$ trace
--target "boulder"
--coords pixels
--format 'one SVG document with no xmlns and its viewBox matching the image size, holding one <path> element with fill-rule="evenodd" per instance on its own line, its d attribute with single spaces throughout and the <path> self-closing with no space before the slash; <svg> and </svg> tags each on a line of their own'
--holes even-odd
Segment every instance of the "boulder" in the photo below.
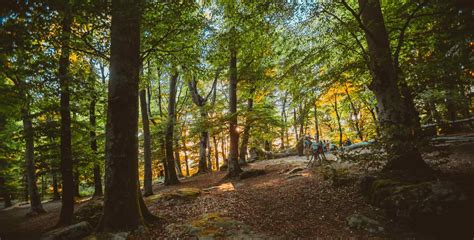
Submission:
<svg viewBox="0 0 474 240">
<path fill-rule="evenodd" d="M 170 224 L 165 229 L 167 236 L 174 239 L 246 239 L 268 239 L 264 236 L 253 232 L 249 226 L 241 222 L 235 220 L 220 213 L 210 213 L 202 215 L 196 219 L 195 219 L 183 224 Z"/>
<path fill-rule="evenodd" d="M 41 238 L 41 240 L 68 240 L 81 239 L 87 236 L 91 233 L 93 229 L 91 225 L 88 222 L 84 221 L 76 224 L 56 229 L 55 229 L 44 234 Z"/>
<path fill-rule="evenodd" d="M 74 222 L 77 222 L 75 223 L 86 221 L 94 227 L 98 225 L 99 222 L 102 215 L 103 207 L 103 198 L 93 198 L 79 207 L 75 212 L 74 215 Z"/>
<path fill-rule="evenodd" d="M 261 169 L 249 169 L 251 170 L 242 171 L 244 172 L 240 173 L 239 178 L 241 180 L 254 177 L 260 176 L 266 174 L 265 170 Z"/>
<path fill-rule="evenodd" d="M 377 221 L 360 214 L 353 214 L 347 218 L 347 220 L 349 227 L 356 229 L 368 231 L 368 232 L 373 233 L 381 232 L 385 229 L 379 225 L 381 224 Z"/>
<path fill-rule="evenodd" d="M 184 201 L 188 201 L 192 200 L 196 198 L 201 194 L 201 190 L 197 188 L 183 188 L 169 192 L 166 192 L 158 194 L 153 195 L 146 198 L 146 202 L 147 200 L 148 202 L 161 200 L 168 201 L 175 200 Z"/>
<path fill-rule="evenodd" d="M 422 231 L 427 231 L 435 234 L 448 232 L 453 233 L 459 233 L 463 230 L 467 220 L 473 212 L 473 208 L 468 202 L 466 195 L 461 189 L 451 182 L 442 182 L 434 181 L 415 183 L 407 183 L 396 180 L 388 179 L 376 179 L 370 178 L 361 180 L 361 186 L 363 191 L 371 203 L 384 209 L 388 215 L 400 221 L 410 224 L 416 229 Z"/>
</svg>

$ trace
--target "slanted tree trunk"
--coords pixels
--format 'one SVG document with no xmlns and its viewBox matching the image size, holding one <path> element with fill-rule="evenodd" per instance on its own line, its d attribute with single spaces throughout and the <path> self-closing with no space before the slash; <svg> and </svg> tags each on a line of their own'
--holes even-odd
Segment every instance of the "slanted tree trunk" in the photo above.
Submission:
<svg viewBox="0 0 474 240">
<path fill-rule="evenodd" d="M 151 144 L 150 131 L 148 113 L 148 108 L 146 96 L 146 90 L 142 89 L 139 96 L 141 109 L 142 123 L 144 140 L 143 144 L 144 148 L 144 191 L 143 195 L 148 196 L 153 195 L 152 184 L 152 171 L 151 148 Z"/>
<path fill-rule="evenodd" d="M 252 118 L 251 116 L 253 109 L 253 95 L 256 89 L 254 86 L 250 89 L 250 96 L 248 100 L 247 101 L 247 115 L 244 129 L 240 148 L 239 164 L 244 165 L 246 164 L 246 160 L 248 144 L 250 135 L 250 130 L 252 122 Z"/>
<path fill-rule="evenodd" d="M 97 96 L 93 96 L 93 98 L 90 103 L 89 108 L 89 121 L 91 126 L 90 135 L 90 141 L 91 149 L 93 153 L 95 158 L 94 161 L 94 196 L 103 196 L 101 171 L 100 166 L 98 162 L 97 155 L 98 147 L 97 147 L 96 124 L 96 120 L 95 109 L 97 100 Z"/>
<path fill-rule="evenodd" d="M 230 74 L 229 89 L 229 114 L 231 114 L 229 121 L 230 148 L 229 152 L 228 171 L 228 177 L 235 177 L 239 175 L 242 171 L 238 162 L 238 152 L 239 134 L 237 131 L 238 122 L 237 117 L 237 84 L 238 80 L 237 75 L 237 51 L 235 41 L 236 40 L 232 38 L 230 46 L 230 63 L 229 70 Z M 236 28 L 232 27 L 231 31 L 235 34 L 235 29 Z"/>
<path fill-rule="evenodd" d="M 178 184 L 179 182 L 176 172 L 175 167 L 175 161 L 174 157 L 173 144 L 174 140 L 173 137 L 174 127 L 176 120 L 176 116 L 175 112 L 176 110 L 176 101 L 177 87 L 178 73 L 176 69 L 174 69 L 172 74 L 169 85 L 170 85 L 169 89 L 168 112 L 168 117 L 165 138 L 165 143 L 166 165 L 167 169 L 165 169 L 168 174 L 168 182 L 165 182 L 165 184 L 170 185 Z"/>
<path fill-rule="evenodd" d="M 26 146 L 25 147 L 25 155 L 27 183 L 28 194 L 30 198 L 30 211 L 27 215 L 35 215 L 40 214 L 45 212 L 42 206 L 36 183 L 36 169 L 34 159 L 34 132 L 31 117 L 28 110 L 28 106 L 26 106 L 22 111 L 23 129 Z"/>
<path fill-rule="evenodd" d="M 106 134 L 106 160 L 105 183 L 105 193 L 103 214 L 97 230 L 107 232 L 130 231 L 144 225 L 145 220 L 150 220 L 150 214 L 145 206 L 139 190 L 138 171 L 138 113 L 139 109 L 138 102 L 138 91 L 140 60 L 139 52 L 140 46 L 140 31 L 141 1 L 131 0 L 112 0 L 112 9 L 111 45 L 110 68 L 110 76 L 108 96 L 108 104 Z"/>
<path fill-rule="evenodd" d="M 71 13 L 71 7 L 69 3 L 65 3 L 65 8 L 63 12 L 63 19 L 61 25 L 62 30 L 61 43 L 61 52 L 59 62 L 59 69 L 58 74 L 60 85 L 60 106 L 61 124 L 60 157 L 61 161 L 60 165 L 62 180 L 62 202 L 60 215 L 58 225 L 67 225 L 71 224 L 73 220 L 74 202 L 74 184 L 72 151 L 71 140 L 70 92 L 69 86 L 70 84 L 69 67 L 70 63 L 69 56 L 70 52 L 69 47 L 72 20 Z"/>
<path fill-rule="evenodd" d="M 361 11 L 360 15 L 363 24 L 363 28 L 368 45 L 368 50 L 370 58 L 370 70 L 372 77 L 372 81 L 370 87 L 377 99 L 379 121 L 383 140 L 386 144 L 386 148 L 391 156 L 384 170 L 390 171 L 399 171 L 416 176 L 426 175 L 430 171 L 428 166 L 423 160 L 416 144 L 415 131 L 415 127 L 408 111 L 403 102 L 398 86 L 398 76 L 392 59 L 390 45 L 383 17 L 379 0 L 358 0 Z"/>
</svg>

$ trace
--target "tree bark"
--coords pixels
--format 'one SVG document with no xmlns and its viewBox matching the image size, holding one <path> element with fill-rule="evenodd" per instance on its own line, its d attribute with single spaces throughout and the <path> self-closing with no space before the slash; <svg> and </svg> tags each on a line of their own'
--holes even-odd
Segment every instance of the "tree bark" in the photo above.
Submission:
<svg viewBox="0 0 474 240">
<path fill-rule="evenodd" d="M 360 16 L 362 21 L 365 26 L 364 31 L 368 46 L 370 61 L 370 70 L 372 77 L 372 81 L 370 87 L 377 99 L 379 121 L 383 140 L 386 144 L 386 148 L 391 156 L 384 170 L 409 173 L 413 176 L 422 176 L 431 171 L 425 162 L 424 162 L 416 145 L 415 128 L 408 112 L 403 102 L 398 86 L 398 78 L 395 67 L 393 63 L 389 41 L 383 17 L 379 0 L 358 0 L 359 4 L 359 9 L 362 9 Z"/>
<path fill-rule="evenodd" d="M 215 135 L 213 135 L 213 142 L 215 150 L 215 161 L 216 171 L 219 171 L 220 166 L 219 164 L 218 147 L 218 143 L 217 139 Z"/>
<path fill-rule="evenodd" d="M 56 170 L 52 170 L 52 177 L 53 193 L 53 200 L 60 200 L 61 198 L 61 197 L 58 190 L 58 185 L 57 174 Z"/>
<path fill-rule="evenodd" d="M 38 190 L 36 183 L 36 169 L 34 159 L 34 132 L 31 118 L 29 115 L 28 106 L 23 109 L 22 110 L 23 128 L 25 141 L 26 145 L 25 150 L 25 157 L 27 177 L 27 184 L 28 194 L 30 198 L 30 211 L 27 215 L 35 215 L 40 214 L 45 212 L 42 206 Z"/>
<path fill-rule="evenodd" d="M 95 109 L 97 100 L 96 96 L 92 96 L 94 97 L 90 103 L 89 110 L 89 121 L 91 126 L 90 135 L 90 141 L 91 149 L 95 157 L 95 158 L 99 157 L 97 155 L 98 147 L 97 147 L 96 124 L 96 120 Z M 103 196 L 101 171 L 100 166 L 97 159 L 94 159 L 94 196 Z"/>
<path fill-rule="evenodd" d="M 175 161 L 174 157 L 173 144 L 174 140 L 173 137 L 174 127 L 176 120 L 176 113 L 175 115 L 176 107 L 176 101 L 177 87 L 178 73 L 176 69 L 174 69 L 169 84 L 169 90 L 168 111 L 168 115 L 166 131 L 165 138 L 165 150 L 167 166 L 166 170 L 168 174 L 168 182 L 165 182 L 165 184 L 170 185 L 178 184 L 179 182 L 176 172 L 175 167 Z"/>
<path fill-rule="evenodd" d="M 236 45 L 233 39 L 230 48 L 230 63 L 229 69 L 230 73 L 229 90 L 229 111 L 230 115 L 229 124 L 230 146 L 229 154 L 228 169 L 228 177 L 237 177 L 242 171 L 238 162 L 238 152 L 239 134 L 237 131 L 238 122 L 237 117 L 237 81 L 238 83 L 237 74 L 237 52 Z M 233 26 L 231 31 L 235 34 L 235 29 Z"/>
<path fill-rule="evenodd" d="M 319 124 L 317 110 L 317 102 L 315 102 L 314 107 L 314 112 L 315 124 L 316 140 L 317 141 L 319 141 L 320 137 Z"/>
<path fill-rule="evenodd" d="M 206 97 L 201 96 L 198 91 L 197 82 L 193 75 L 193 79 L 189 79 L 187 82 L 188 84 L 188 88 L 190 91 L 192 99 L 195 105 L 199 107 L 200 111 L 201 121 L 203 122 L 207 121 L 208 117 L 208 113 L 205 107 L 207 101 L 210 94 L 215 88 L 215 86 L 219 72 L 219 68 L 216 72 L 216 76 L 214 80 L 213 87 Z M 208 167 L 213 165 L 208 163 L 209 161 L 206 162 L 209 151 L 209 132 L 206 126 L 201 126 L 201 129 L 203 129 L 200 134 L 200 143 L 198 171 L 198 174 L 207 172 L 213 169 Z"/>
<path fill-rule="evenodd" d="M 186 176 L 190 176 L 189 169 L 189 165 L 187 152 L 186 139 L 186 134 L 185 125 L 183 122 L 182 133 L 182 139 L 181 137 L 183 149 L 185 159 L 186 175 Z"/>
<path fill-rule="evenodd" d="M 257 88 L 253 87 L 250 90 L 250 96 L 248 100 L 247 101 L 247 116 L 243 133 L 242 138 L 240 149 L 239 164 L 244 165 L 246 164 L 246 160 L 248 144 L 250 135 L 250 131 L 252 122 L 251 120 L 251 116 L 250 116 L 253 110 L 253 95 L 256 89 Z"/>
<path fill-rule="evenodd" d="M 279 148 L 284 149 L 285 147 L 285 137 L 287 125 L 286 107 L 287 101 L 287 93 L 286 91 L 283 100 L 281 116 L 283 124 L 281 130 L 281 147 Z"/>
<path fill-rule="evenodd" d="M 338 125 L 339 137 L 339 146 L 342 146 L 343 144 L 343 138 L 342 140 L 343 135 L 341 122 L 340 115 L 338 110 L 337 93 L 335 93 L 334 96 L 334 105 L 333 105 L 335 113 L 336 113 L 336 117 Z"/>
<path fill-rule="evenodd" d="M 6 182 L 4 177 L 0 176 L 0 194 L 3 198 L 4 202 L 4 208 L 8 208 L 8 207 L 12 206 L 11 197 L 10 191 L 8 189 L 6 185 Z"/>
<path fill-rule="evenodd" d="M 62 205 L 58 225 L 67 225 L 71 224 L 73 220 L 74 202 L 74 183 L 71 138 L 70 93 L 69 85 L 70 85 L 69 67 L 70 63 L 69 56 L 70 52 L 69 47 L 72 20 L 71 13 L 71 5 L 66 1 L 61 26 L 62 30 L 61 43 L 61 53 L 59 61 L 59 71 L 58 71 L 60 86 L 60 103 L 61 127 L 60 154 L 61 161 L 60 165 L 62 180 Z"/>
<path fill-rule="evenodd" d="M 80 194 L 80 176 L 78 170 L 77 170 L 73 172 L 74 189 L 74 197 L 81 197 Z"/>
<path fill-rule="evenodd" d="M 225 136 L 226 135 L 222 134 L 221 141 L 221 150 L 222 158 L 224 163 L 222 164 L 227 165 L 226 149 L 225 144 Z"/>
<path fill-rule="evenodd" d="M 180 155 L 179 146 L 177 145 L 176 144 L 174 153 L 175 155 L 176 170 L 177 172 L 179 177 L 183 177 L 181 165 L 181 159 Z"/>
<path fill-rule="evenodd" d="M 140 62 L 139 50 L 140 46 L 140 31 L 141 1 L 133 0 L 112 0 L 112 9 L 111 45 L 110 68 L 110 79 L 109 83 L 106 134 L 106 156 L 105 193 L 103 213 L 98 230 L 106 232 L 131 231 L 143 225 L 150 215 L 139 192 L 138 171 L 138 140 L 137 136 L 138 128 L 138 90 Z"/>
<path fill-rule="evenodd" d="M 153 195 L 152 184 L 152 170 L 151 147 L 151 142 L 149 122 L 148 113 L 148 106 L 146 96 L 146 89 L 141 89 L 140 92 L 140 104 L 141 110 L 142 122 L 144 141 L 143 143 L 144 147 L 144 196 L 148 196 Z"/>
</svg>

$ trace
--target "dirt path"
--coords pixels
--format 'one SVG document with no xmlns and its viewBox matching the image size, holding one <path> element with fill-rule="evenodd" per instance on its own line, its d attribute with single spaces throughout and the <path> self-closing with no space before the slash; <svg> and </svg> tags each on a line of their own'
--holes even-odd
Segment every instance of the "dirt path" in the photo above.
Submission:
<svg viewBox="0 0 474 240">
<path fill-rule="evenodd" d="M 308 164 L 304 157 L 290 157 L 286 158 L 258 162 L 250 165 L 247 169 L 265 169 L 266 175 L 243 180 L 220 183 L 217 187 L 205 192 L 195 200 L 183 202 L 176 202 L 160 201 L 149 204 L 151 211 L 164 219 L 164 225 L 183 223 L 197 218 L 203 214 L 219 213 L 249 225 L 253 231 L 260 233 L 271 238 L 281 238 L 286 239 L 319 237 L 324 238 L 379 238 L 387 235 L 385 233 L 372 235 L 363 231 L 353 231 L 347 227 L 347 217 L 357 213 L 361 213 L 380 222 L 383 227 L 388 223 L 381 212 L 367 204 L 358 192 L 356 186 L 351 185 L 335 188 L 328 181 L 324 181 L 320 175 L 305 169 L 290 177 L 286 172 L 297 167 L 304 167 Z M 184 187 L 195 187 L 206 188 L 217 185 L 224 175 L 220 173 L 201 176 L 172 189 Z M 154 238 L 161 238 L 166 236 L 161 227 L 154 227 Z M 163 187 L 163 192 L 171 189 Z"/>
</svg>

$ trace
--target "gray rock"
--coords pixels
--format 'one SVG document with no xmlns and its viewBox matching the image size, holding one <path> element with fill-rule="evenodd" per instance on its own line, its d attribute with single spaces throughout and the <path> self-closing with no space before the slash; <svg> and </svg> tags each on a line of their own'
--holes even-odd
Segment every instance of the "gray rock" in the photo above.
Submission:
<svg viewBox="0 0 474 240">
<path fill-rule="evenodd" d="M 44 234 L 41 238 L 41 240 L 65 240 L 80 239 L 89 235 L 92 231 L 92 227 L 88 222 L 84 221 L 76 224 L 56 229 L 55 229 Z"/>
<path fill-rule="evenodd" d="M 384 231 L 383 227 L 381 227 L 379 222 L 373 219 L 372 219 L 360 214 L 354 214 L 347 218 L 347 219 L 349 227 L 356 229 L 363 230 L 367 231 L 371 233 L 376 233 Z"/>
</svg>

